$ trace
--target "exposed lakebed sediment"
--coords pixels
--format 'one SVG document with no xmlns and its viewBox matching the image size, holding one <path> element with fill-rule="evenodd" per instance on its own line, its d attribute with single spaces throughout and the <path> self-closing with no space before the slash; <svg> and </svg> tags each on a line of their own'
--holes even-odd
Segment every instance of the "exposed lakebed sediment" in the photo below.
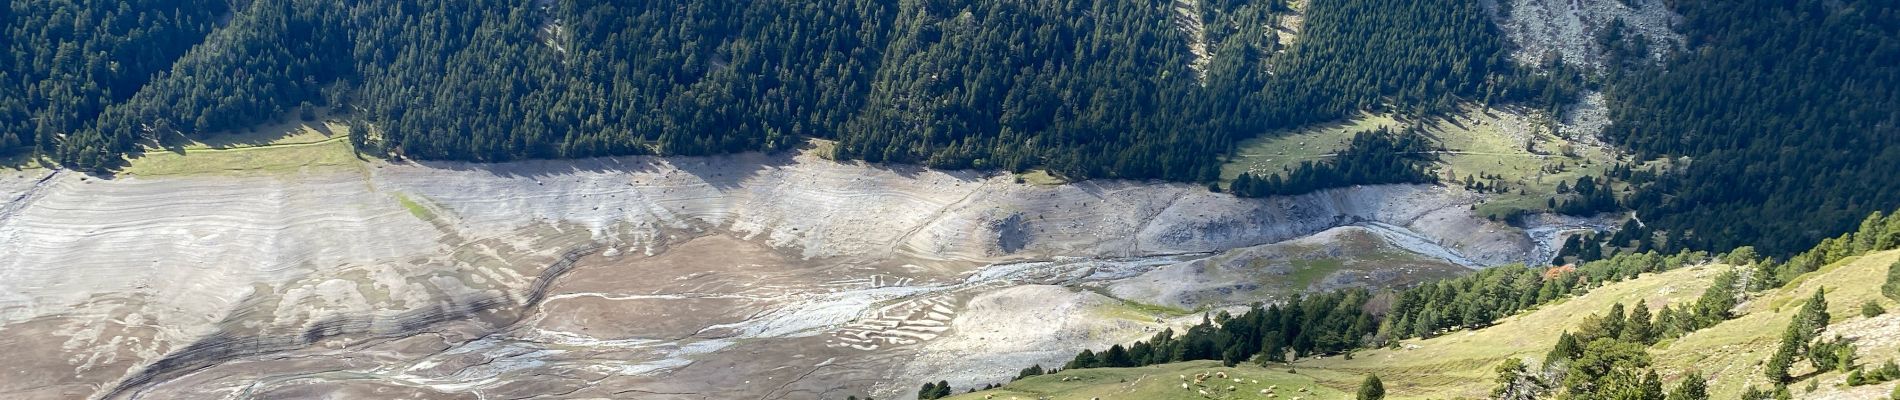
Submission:
<svg viewBox="0 0 1900 400">
<path fill-rule="evenodd" d="M 1475 195 L 1457 189 L 1417 185 L 1354 187 L 1272 199 L 1239 199 L 1194 185 L 1111 181 L 1038 187 L 995 173 L 836 163 L 805 155 L 741 155 L 697 158 L 636 157 L 492 164 L 380 164 L 279 175 L 99 179 L 41 170 L 0 174 L 0 321 L 0 345 L 14 360 L 0 372 L 0 393 L 10 398 L 277 398 L 307 396 L 461 398 L 602 397 L 677 398 L 812 398 L 870 394 L 887 397 L 916 387 L 912 379 L 947 379 L 959 388 L 1004 380 L 1029 363 L 1058 363 L 1077 349 L 1127 341 L 1200 317 L 1148 313 L 1126 301 L 1189 308 L 1242 304 L 1304 289 L 1394 285 L 1458 273 L 1467 265 L 1495 265 L 1541 257 L 1540 237 L 1471 215 Z"/>
</svg>

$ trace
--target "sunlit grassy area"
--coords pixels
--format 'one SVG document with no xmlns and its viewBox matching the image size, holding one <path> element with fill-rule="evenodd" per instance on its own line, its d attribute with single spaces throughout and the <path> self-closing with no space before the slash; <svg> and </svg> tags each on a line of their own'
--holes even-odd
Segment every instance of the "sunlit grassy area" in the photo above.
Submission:
<svg viewBox="0 0 1900 400">
<path fill-rule="evenodd" d="M 161 148 L 149 149 L 142 154 L 132 157 L 120 174 L 131 176 L 156 176 L 210 174 L 274 174 L 326 168 L 350 168 L 360 165 L 361 161 L 347 140 L 348 126 L 336 123 L 292 123 L 235 134 L 217 135 L 192 141 L 174 140 Z"/>
<path fill-rule="evenodd" d="M 1363 273 L 1367 271 L 1400 270 L 1404 275 L 1403 282 L 1422 282 L 1453 277 L 1469 272 L 1467 268 L 1393 247 L 1374 234 L 1363 231 L 1350 231 L 1327 237 L 1328 243 L 1321 245 L 1310 243 L 1281 243 L 1277 252 L 1286 256 L 1278 259 L 1256 258 L 1247 260 L 1246 268 L 1230 272 L 1220 269 L 1211 269 L 1207 272 L 1215 279 L 1234 281 L 1251 281 L 1261 287 L 1286 295 L 1323 288 L 1322 281 L 1339 273 Z M 1216 264 L 1227 263 L 1234 257 L 1246 257 L 1246 255 L 1221 255 L 1209 260 Z M 1277 263 L 1283 264 L 1283 272 L 1263 273 L 1266 269 Z"/>
<path fill-rule="evenodd" d="M 813 155 L 828 160 L 832 159 L 838 143 L 834 140 L 811 138 L 806 140 L 806 144 L 799 149 L 804 154 Z"/>
<path fill-rule="evenodd" d="M 1244 141 L 1238 145 L 1239 151 L 1222 167 L 1221 178 L 1223 182 L 1231 181 L 1244 172 L 1259 174 L 1285 172 L 1302 162 L 1326 159 L 1346 147 L 1354 133 L 1384 126 L 1396 128 L 1400 126 L 1399 122 L 1387 115 L 1362 114 L 1348 120 L 1285 132 L 1270 133 Z"/>
<path fill-rule="evenodd" d="M 1181 399 L 1262 399 L 1267 397 L 1259 392 L 1272 386 L 1277 398 L 1298 398 L 1323 400 L 1351 398 L 1349 393 L 1317 384 L 1314 378 L 1299 371 L 1291 373 L 1284 369 L 1269 369 L 1247 364 L 1228 369 L 1213 361 L 1199 361 L 1132 368 L 1105 368 L 1062 371 L 1056 374 L 1032 377 L 1010 383 L 1001 388 L 953 396 L 949 399 L 965 400 L 980 399 L 1031 399 L 1046 398 L 1059 400 L 1074 399 L 1147 399 L 1158 400 Z M 1226 372 L 1228 379 L 1208 379 L 1199 385 L 1191 380 L 1196 374 Z M 952 388 L 960 393 L 968 389 Z"/>
<path fill-rule="evenodd" d="M 1551 131 L 1546 123 L 1538 118 L 1512 115 L 1500 110 L 1488 111 L 1473 107 L 1460 114 L 1426 123 L 1424 129 L 1449 151 L 1440 155 L 1441 179 L 1456 180 L 1469 176 L 1486 183 L 1484 176 L 1497 176 L 1509 188 L 1508 192 L 1493 194 L 1478 210 L 1482 215 L 1504 216 L 1519 210 L 1546 210 L 1548 200 L 1557 195 L 1556 186 L 1561 182 L 1571 185 L 1582 176 L 1599 176 L 1619 162 L 1618 156 L 1606 148 L 1568 139 Z"/>
<path fill-rule="evenodd" d="M 407 195 L 402 193 L 396 193 L 395 196 L 399 203 L 414 216 L 423 221 L 429 221 L 433 220 L 435 216 L 433 212 Z"/>
<path fill-rule="evenodd" d="M 0 157 L 0 171 L 13 171 L 42 169 L 46 167 L 40 163 L 41 160 L 33 157 L 29 154 L 22 154 L 10 156 Z"/>
<path fill-rule="evenodd" d="M 1780 336 L 1800 307 L 1815 290 L 1825 288 L 1831 319 L 1828 337 L 1839 334 L 1855 338 L 1860 362 L 1868 366 L 1877 366 L 1900 355 L 1900 332 L 1886 327 L 1900 325 L 1900 315 L 1892 314 L 1900 305 L 1880 295 L 1879 288 L 1889 267 L 1900 258 L 1900 251 L 1888 251 L 1844 260 L 1828 266 L 1778 290 L 1770 291 L 1742 306 L 1742 316 L 1658 347 L 1663 351 L 1652 352 L 1660 369 L 1673 372 L 1695 371 L 1725 378 L 1710 380 L 1711 398 L 1737 398 L 1747 385 L 1768 386 L 1761 364 L 1778 348 Z M 1845 374 L 1837 371 L 1808 377 L 1789 386 L 1798 388 L 1807 386 L 1807 380 L 1817 380 L 1824 391 L 1840 390 Z M 1870 318 L 1860 315 L 1860 305 L 1872 299 L 1890 310 L 1889 314 Z M 1791 373 L 1799 377 L 1813 370 L 1806 362 L 1800 362 Z M 1839 398 L 1866 398 L 1857 394 Z M 1887 391 L 1872 390 L 1881 395 Z"/>
<path fill-rule="evenodd" d="M 1328 159 L 1345 148 L 1354 133 L 1384 126 L 1396 129 L 1418 125 L 1445 150 L 1439 157 L 1439 175 L 1447 184 L 1458 186 L 1467 175 L 1483 182 L 1491 182 L 1481 177 L 1495 176 L 1509 188 L 1508 192 L 1491 194 L 1478 210 L 1481 215 L 1506 216 L 1517 212 L 1545 210 L 1549 199 L 1558 195 L 1556 188 L 1559 182 L 1573 184 L 1578 177 L 1600 175 L 1621 161 L 1621 157 L 1605 147 L 1564 137 L 1571 134 L 1554 132 L 1542 117 L 1521 112 L 1467 106 L 1463 112 L 1444 118 L 1421 121 L 1400 120 L 1391 115 L 1362 114 L 1348 120 L 1286 132 L 1272 133 L 1243 142 L 1234 156 L 1222 167 L 1222 181 L 1230 181 L 1243 172 L 1261 174 L 1286 172 L 1302 162 Z"/>
<path fill-rule="evenodd" d="M 1535 311 L 1505 318 L 1496 325 L 1475 331 L 1460 331 L 1429 339 L 1404 341 L 1399 349 L 1380 349 L 1356 353 L 1352 361 L 1337 356 L 1296 362 L 1301 369 L 1309 369 L 1325 383 L 1338 387 L 1357 386 L 1359 374 L 1379 373 L 1393 398 L 1483 398 L 1493 388 L 1494 367 L 1508 357 L 1542 358 L 1563 332 L 1574 328 L 1590 315 L 1604 312 L 1615 304 L 1631 304 L 1643 299 L 1654 307 L 1693 301 L 1726 266 L 1703 266 L 1654 274 L 1596 289 L 1584 295 L 1547 305 Z"/>
<path fill-rule="evenodd" d="M 1035 185 L 1058 185 L 1067 183 L 1067 181 L 1050 173 L 1046 170 L 1036 169 L 1015 175 L 1017 178 L 1024 183 Z"/>
</svg>

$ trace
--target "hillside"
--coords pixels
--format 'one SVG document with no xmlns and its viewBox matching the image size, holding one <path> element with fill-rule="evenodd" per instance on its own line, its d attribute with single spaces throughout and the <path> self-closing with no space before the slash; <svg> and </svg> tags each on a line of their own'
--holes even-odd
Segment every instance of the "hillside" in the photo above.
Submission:
<svg viewBox="0 0 1900 400">
<path fill-rule="evenodd" d="M 1510 398 L 1661 399 L 1654 388 L 1696 388 L 1706 374 L 1710 398 L 1762 400 L 1761 388 L 1817 399 L 1888 398 L 1900 370 L 1842 373 L 1900 359 L 1900 308 L 1879 278 L 1899 279 L 1900 192 L 1900 0 L 714 0 L 675 2 L 592 0 L 17 0 L 0 7 L 0 355 L 0 400 L 330 398 L 909 399 L 926 380 L 956 398 L 1345 399 L 1372 373 L 1396 399 L 1485 398 L 1503 379 Z"/>
<path fill-rule="evenodd" d="M 1454 332 L 1431 339 L 1402 341 L 1398 348 L 1359 351 L 1349 358 L 1337 356 L 1303 360 L 1269 370 L 1247 365 L 1227 370 L 1250 376 L 1271 376 L 1275 382 L 1312 382 L 1338 392 L 1351 393 L 1367 373 L 1379 374 L 1391 399 L 1484 398 L 1496 384 L 1494 368 L 1507 358 L 1539 359 L 1550 349 L 1561 332 L 1575 329 L 1583 320 L 1616 304 L 1633 304 L 1641 300 L 1654 309 L 1693 302 L 1718 272 L 1732 267 L 1716 263 L 1652 274 L 1594 289 L 1588 293 L 1499 321 L 1496 325 L 1476 330 Z M 1893 340 L 1895 324 L 1900 324 L 1900 314 L 1890 313 L 1870 318 L 1859 315 L 1860 304 L 1871 299 L 1890 309 L 1900 305 L 1879 295 L 1881 278 L 1900 257 L 1900 249 L 1846 259 L 1805 276 L 1797 283 L 1763 293 L 1738 307 L 1738 317 L 1654 346 L 1648 351 L 1670 387 L 1691 370 L 1710 376 L 1710 398 L 1736 398 L 1748 385 L 1765 386 L 1760 368 L 1801 301 L 1814 290 L 1826 287 L 1833 320 L 1825 336 L 1840 335 L 1856 342 L 1862 365 L 1875 365 L 1900 358 L 1900 341 Z M 1072 370 L 1010 383 L 1000 388 L 952 398 L 963 399 L 1049 396 L 1054 399 L 1138 398 L 1159 386 L 1179 388 L 1161 372 L 1178 371 L 1188 374 L 1224 369 L 1214 362 L 1190 362 L 1138 368 Z M 1805 377 L 1789 386 L 1806 386 L 1809 379 L 1820 382 L 1815 392 L 1796 391 L 1797 398 L 1880 398 L 1893 389 L 1894 382 L 1847 388 L 1839 371 Z M 1216 398 L 1263 398 L 1256 393 L 1243 391 L 1212 396 Z M 1107 379 L 1124 379 L 1136 383 L 1138 378 L 1162 381 L 1166 385 L 1102 382 Z M 1196 392 L 1157 398 L 1202 398 Z"/>
<path fill-rule="evenodd" d="M 1187 400 L 1211 398 L 1266 398 L 1265 393 L 1273 393 L 1288 399 L 1297 398 L 1320 400 L 1350 399 L 1350 391 L 1333 388 L 1316 381 L 1312 376 L 1249 365 L 1226 367 L 1215 361 L 1198 361 L 1132 368 L 1111 368 L 1080 370 L 1032 377 L 1013 382 L 1002 388 L 948 397 L 953 400 L 1000 399 L 1117 399 Z M 1194 379 L 1204 374 L 1210 377 L 1197 384 Z"/>
<path fill-rule="evenodd" d="M 1628 71 L 1610 74 L 1606 90 L 1608 117 L 1615 122 L 1603 131 L 1606 140 L 1635 154 L 1638 160 L 1663 159 L 1687 161 L 1685 166 L 1628 197 L 1625 202 L 1655 227 L 1673 232 L 1671 248 L 1721 249 L 1752 245 L 1768 256 L 1786 257 L 1822 239 L 1853 228 L 1867 213 L 1900 203 L 1900 181 L 1892 171 L 1900 170 L 1900 100 L 1900 3 L 1884 0 L 1686 0 L 1672 3 L 1685 20 L 1679 27 L 1690 51 L 1661 63 L 1632 62 Z M 1604 38 L 1614 46 L 1638 47 L 1639 35 Z"/>
<path fill-rule="evenodd" d="M 408 1 L 354 3 L 319 0 L 232 3 L 230 8 L 154 3 L 152 14 L 182 14 L 183 22 L 141 15 L 85 14 L 110 2 L 67 0 L 0 13 L 0 26 L 20 38 L 0 60 L 24 70 L 0 79 L 0 156 L 29 154 L 75 169 L 106 173 L 122 166 L 121 156 L 168 144 L 177 135 L 199 140 L 326 111 L 379 128 L 355 140 L 366 151 L 419 159 L 486 161 L 651 154 L 702 155 L 791 148 L 812 137 L 837 140 L 835 157 L 946 168 L 1047 169 L 1069 178 L 1158 178 L 1180 181 L 1210 181 L 1219 172 L 1215 158 L 1238 140 L 1270 130 L 1329 120 L 1389 100 L 1418 109 L 1442 109 L 1450 98 L 1478 98 L 1483 90 L 1523 86 L 1503 56 L 1504 43 L 1475 2 L 1440 8 L 1387 0 L 1328 1 L 1290 9 L 1283 1 L 1245 2 L 832 2 L 821 6 L 789 1 L 699 2 L 674 8 L 587 1 L 533 3 L 488 0 L 442 4 Z M 133 55 L 139 58 L 102 90 L 85 86 L 89 72 Z M 1272 26 L 1298 12 L 1303 19 L 1300 40 L 1288 47 Z M 87 18 L 114 21 L 102 34 L 83 30 Z M 194 22 L 199 13 L 229 16 L 214 26 Z M 1533 91 L 1515 89 L 1499 99 L 1531 97 Z M 1354 23 L 1341 15 L 1378 18 L 1379 23 Z M 1404 38 L 1368 49 L 1371 38 Z"/>
<path fill-rule="evenodd" d="M 360 128 L 351 144 L 365 154 L 420 160 L 497 161 L 632 155 L 704 155 L 791 149 L 813 138 L 831 140 L 830 157 L 955 169 L 1035 170 L 1063 179 L 1117 178 L 1216 183 L 1237 173 L 1223 161 L 1261 153 L 1255 144 L 1318 126 L 1353 124 L 1355 115 L 1448 120 L 1481 119 L 1464 110 L 1510 106 L 1554 116 L 1584 109 L 1592 128 L 1561 138 L 1618 153 L 1615 161 L 1671 167 L 1577 214 L 1636 209 L 1668 236 L 1656 248 L 1708 250 L 1755 244 L 1776 257 L 1848 227 L 1876 206 L 1895 202 L 1895 104 L 1900 104 L 1894 5 L 1879 1 L 1511 1 L 1432 4 L 1401 0 L 1078 2 L 843 1 L 819 6 L 790 1 L 700 2 L 670 8 L 597 1 L 341 2 L 331 0 L 119 3 L 94 0 L 61 0 L 10 5 L 0 19 L 7 38 L 0 77 L 0 165 L 53 165 L 98 174 L 116 173 L 136 154 L 326 114 Z M 1502 217 L 1547 207 L 1549 181 L 1534 181 L 1488 204 L 1484 214 Z M 1482 156 L 1476 147 L 1446 160 L 1449 172 L 1477 172 L 1480 166 L 1530 167 L 1515 155 Z M 1329 179 L 1327 187 L 1394 181 Z M 1784 182 L 1785 175 L 1827 178 Z M 1597 146 L 1599 130 L 1614 148 Z M 1572 174 L 1609 168 L 1600 162 Z"/>
</svg>

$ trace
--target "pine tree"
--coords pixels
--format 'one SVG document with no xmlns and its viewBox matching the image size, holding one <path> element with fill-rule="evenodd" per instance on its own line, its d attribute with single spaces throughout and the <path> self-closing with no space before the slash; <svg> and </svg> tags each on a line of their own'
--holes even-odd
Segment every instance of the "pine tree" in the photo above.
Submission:
<svg viewBox="0 0 1900 400">
<path fill-rule="evenodd" d="M 1094 353 L 1090 350 L 1086 349 L 1079 353 L 1067 364 L 1062 368 L 1067 369 L 1080 369 L 1095 368 L 1099 366 L 1099 362 Z"/>
<path fill-rule="evenodd" d="M 368 143 L 369 127 L 361 118 L 352 118 L 347 125 L 347 138 L 352 147 L 352 151 L 362 153 L 368 150 L 369 141 Z"/>
<path fill-rule="evenodd" d="M 1560 336 L 1558 341 L 1551 351 L 1547 353 L 1545 360 L 1546 364 L 1553 363 L 1562 360 L 1569 360 L 1574 358 L 1581 353 L 1582 348 L 1575 337 L 1567 332 L 1563 332 Z"/>
<path fill-rule="evenodd" d="M 1780 344 L 1765 366 L 1764 373 L 1772 382 L 1781 383 L 1786 382 L 1790 378 L 1789 371 L 1793 366 L 1795 358 L 1803 345 L 1803 341 L 1800 326 L 1791 324 L 1783 335 Z"/>
<path fill-rule="evenodd" d="M 1742 246 L 1732 250 L 1723 257 L 1724 262 L 1733 266 L 1744 266 L 1749 265 L 1755 262 L 1759 256 L 1756 252 L 1753 246 Z"/>
<path fill-rule="evenodd" d="M 1019 380 L 1025 378 L 1045 374 L 1043 369 L 1039 364 L 1020 370 L 1018 375 L 1015 379 Z"/>
<path fill-rule="evenodd" d="M 1732 317 L 1731 311 L 1736 304 L 1735 299 L 1734 286 L 1739 280 L 1739 274 L 1732 269 L 1719 274 L 1710 287 L 1699 297 L 1694 306 L 1696 326 L 1700 327 L 1709 326 Z"/>
<path fill-rule="evenodd" d="M 1831 317 L 1827 310 L 1827 302 L 1825 296 L 1825 288 L 1818 288 L 1812 295 L 1792 321 L 1792 325 L 1799 328 L 1798 337 L 1800 341 L 1805 342 L 1814 338 L 1827 326 Z"/>
<path fill-rule="evenodd" d="M 1641 382 L 1640 395 L 1640 399 L 1645 400 L 1665 400 L 1665 393 L 1660 376 L 1654 370 L 1650 370 L 1645 373 Z"/>
<path fill-rule="evenodd" d="M 1882 287 L 1882 293 L 1888 297 L 1895 300 L 1900 300 L 1900 261 L 1896 261 L 1895 263 L 1889 266 L 1885 282 Z M 1900 217 L 1895 217 L 1894 220 L 1900 220 Z M 1900 223 L 1894 223 L 1895 226 L 1900 226 Z M 1900 216 L 1900 213 L 1895 214 Z"/>
<path fill-rule="evenodd" d="M 1698 372 L 1692 372 L 1685 376 L 1675 389 L 1669 393 L 1666 400 L 1709 400 L 1709 395 L 1707 392 L 1707 382 L 1705 377 Z"/>
<path fill-rule="evenodd" d="M 1744 389 L 1744 391 L 1740 397 L 1743 400 L 1767 400 L 1773 398 L 1773 392 L 1756 387 L 1751 386 Z"/>
<path fill-rule="evenodd" d="M 930 400 L 937 399 L 937 386 L 935 383 L 925 382 L 918 392 L 918 399 L 923 400 Z"/>
<path fill-rule="evenodd" d="M 1101 366 L 1115 368 L 1127 367 L 1134 366 L 1126 350 L 1121 345 L 1116 344 L 1105 352 L 1100 362 Z"/>
<path fill-rule="evenodd" d="M 1358 400 L 1380 400 L 1384 398 L 1385 394 L 1385 390 L 1381 381 L 1375 373 L 1367 376 L 1359 388 L 1356 398 Z"/>
<path fill-rule="evenodd" d="M 1626 321 L 1627 323 L 1625 307 L 1622 303 L 1613 304 L 1608 314 L 1602 318 L 1600 326 L 1602 330 L 1596 333 L 1597 337 L 1616 338 L 1621 337 Z"/>
<path fill-rule="evenodd" d="M 1855 352 L 1855 346 L 1851 343 L 1837 340 L 1838 344 L 1835 347 L 1835 353 L 1833 357 L 1835 364 L 1834 370 L 1857 370 L 1856 365 L 1858 361 Z"/>
<path fill-rule="evenodd" d="M 1623 331 L 1619 339 L 1627 342 L 1648 344 L 1653 343 L 1654 333 L 1650 313 L 1647 306 L 1639 302 L 1638 304 L 1633 306 L 1627 321 L 1623 327 Z"/>
<path fill-rule="evenodd" d="M 1757 292 L 1781 286 L 1781 282 L 1775 272 L 1778 267 L 1777 264 L 1771 261 L 1762 261 L 1754 264 L 1751 271 L 1748 290 Z"/>
<path fill-rule="evenodd" d="M 1496 380 L 1499 386 L 1493 390 L 1491 398 L 1501 400 L 1528 400 L 1538 398 L 1543 388 L 1534 375 L 1530 373 L 1529 366 L 1525 365 L 1520 359 L 1513 357 L 1506 360 L 1495 369 L 1497 375 Z"/>
<path fill-rule="evenodd" d="M 1437 329 L 1436 310 L 1428 309 L 1419 316 L 1414 322 L 1413 333 L 1423 338 L 1430 338 L 1434 336 Z"/>
</svg>

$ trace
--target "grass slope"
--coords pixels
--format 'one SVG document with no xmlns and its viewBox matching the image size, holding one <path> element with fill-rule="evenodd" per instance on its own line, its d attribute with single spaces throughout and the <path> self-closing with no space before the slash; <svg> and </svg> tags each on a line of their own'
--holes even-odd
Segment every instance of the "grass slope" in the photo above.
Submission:
<svg viewBox="0 0 1900 400">
<path fill-rule="evenodd" d="M 1692 302 L 1726 266 L 1708 265 L 1653 274 L 1595 289 L 1583 295 L 1544 306 L 1534 311 L 1506 318 L 1491 327 L 1472 331 L 1460 331 L 1429 339 L 1403 341 L 1400 349 L 1380 349 L 1357 353 L 1351 361 L 1338 356 L 1295 362 L 1300 369 L 1311 371 L 1326 384 L 1341 388 L 1356 387 L 1364 374 L 1379 373 L 1391 398 L 1484 398 L 1492 387 L 1495 366 L 1508 358 L 1541 358 L 1553 346 L 1561 333 L 1578 325 L 1590 315 L 1604 312 L 1613 305 L 1646 301 L 1656 310 L 1665 305 Z"/>
<path fill-rule="evenodd" d="M 1318 384 L 1312 376 L 1249 365 L 1228 368 L 1215 361 L 1196 361 L 1132 368 L 1108 368 L 1062 371 L 1055 374 L 1032 377 L 1014 382 L 1001 388 L 949 397 L 956 400 L 1005 399 L 1125 399 L 1263 399 L 1261 390 L 1277 386 L 1275 398 L 1287 399 L 1300 398 L 1318 400 L 1349 399 L 1349 393 Z M 1199 386 L 1190 381 L 1196 374 L 1224 372 L 1230 377 L 1226 380 L 1209 379 Z M 1187 383 L 1190 387 L 1183 390 L 1182 383 Z M 1210 396 L 1200 395 L 1204 389 Z M 960 392 L 966 388 L 953 388 Z"/>
<path fill-rule="evenodd" d="M 1366 373 L 1379 373 L 1391 399 L 1485 398 L 1494 384 L 1494 367 L 1507 358 L 1541 359 L 1562 331 L 1573 329 L 1590 315 L 1605 311 L 1612 305 L 1645 301 L 1653 308 L 1692 303 L 1719 273 L 1731 267 L 1724 265 L 1705 265 L 1645 276 L 1595 289 L 1589 293 L 1502 320 L 1496 325 L 1477 330 L 1456 332 L 1430 339 L 1404 341 L 1400 349 L 1381 349 L 1359 352 L 1351 359 L 1332 357 L 1297 361 L 1289 369 L 1246 366 L 1228 370 L 1247 379 L 1280 382 L 1282 388 L 1309 382 L 1328 388 L 1306 398 L 1330 398 L 1354 391 Z M 1900 356 L 1900 311 L 1867 318 L 1858 313 L 1861 303 L 1874 300 L 1889 310 L 1900 310 L 1899 304 L 1878 294 L 1887 269 L 1900 259 L 1900 249 L 1841 260 L 1784 287 L 1762 293 L 1737 308 L 1742 316 L 1650 348 L 1655 367 L 1671 388 L 1686 373 L 1698 372 L 1710 377 L 1712 398 L 1736 398 L 1748 385 L 1767 386 L 1760 369 L 1803 300 L 1815 290 L 1826 287 L 1832 321 L 1825 337 L 1840 335 L 1856 342 L 1860 363 L 1872 367 Z M 981 394 L 996 394 L 995 398 L 1132 398 L 1179 399 L 1201 398 L 1196 392 L 1180 390 L 1173 373 L 1189 374 L 1220 369 L 1217 362 L 1201 361 L 1136 368 L 1065 371 L 1056 375 L 1021 380 L 998 389 L 956 399 L 983 398 Z M 1799 398 L 1880 398 L 1894 389 L 1895 382 L 1855 387 L 1844 386 L 1844 373 L 1814 374 L 1804 361 L 1793 372 L 1801 378 L 1790 386 Z M 1266 398 L 1244 389 L 1222 398 Z M 1804 392 L 1810 381 L 1818 383 L 1816 392 Z M 1059 381 L 1064 377 L 1085 377 L 1081 380 Z"/>
<path fill-rule="evenodd" d="M 1871 366 L 1895 359 L 1900 347 L 1900 316 L 1892 312 L 1871 318 L 1860 316 L 1860 305 L 1872 299 L 1889 310 L 1898 310 L 1895 302 L 1880 295 L 1879 288 L 1889 267 L 1900 258 L 1900 251 L 1886 251 L 1843 260 L 1806 275 L 1793 284 L 1767 292 L 1739 307 L 1743 316 L 1691 334 L 1670 343 L 1661 343 L 1652 353 L 1660 372 L 1672 383 L 1684 372 L 1693 371 L 1716 377 L 1709 382 L 1712 398 L 1737 398 L 1747 385 L 1768 386 L 1761 366 L 1778 346 L 1780 337 L 1802 304 L 1815 290 L 1825 287 L 1831 321 L 1823 337 L 1831 338 L 1838 334 L 1856 341 L 1860 363 Z M 1842 371 L 1806 377 L 1790 385 L 1800 397 L 1881 398 L 1893 387 L 1892 383 L 1854 388 L 1841 387 L 1846 377 Z M 1819 381 L 1820 390 L 1811 395 L 1802 392 L 1811 378 Z M 1804 360 L 1791 373 L 1799 377 L 1813 370 Z"/>
<path fill-rule="evenodd" d="M 1223 165 L 1221 176 L 1223 182 L 1229 182 L 1245 171 L 1258 174 L 1287 172 L 1302 162 L 1326 160 L 1344 149 L 1354 133 L 1384 126 L 1396 129 L 1418 125 L 1447 152 L 1440 154 L 1439 173 L 1449 186 L 1467 176 L 1500 176 L 1510 189 L 1508 193 L 1492 194 L 1477 210 L 1486 216 L 1506 216 L 1517 212 L 1547 210 L 1546 201 L 1556 195 L 1558 182 L 1574 183 L 1578 177 L 1600 175 L 1622 159 L 1606 147 L 1553 134 L 1540 117 L 1521 112 L 1466 106 L 1464 111 L 1448 117 L 1423 121 L 1402 120 L 1388 114 L 1362 114 L 1344 121 L 1258 137 L 1241 143 L 1236 154 Z M 1562 167 L 1561 172 L 1547 172 L 1546 167 Z"/>
<path fill-rule="evenodd" d="M 1244 172 L 1259 174 L 1283 173 L 1291 170 L 1302 162 L 1329 159 L 1336 153 L 1345 149 L 1354 133 L 1378 128 L 1382 126 L 1395 128 L 1403 126 L 1391 116 L 1379 114 L 1362 114 L 1348 120 L 1285 132 L 1263 135 L 1240 142 L 1237 153 L 1222 166 L 1220 178 L 1224 182 L 1230 182 Z"/>
<path fill-rule="evenodd" d="M 360 165 L 361 161 L 347 141 L 348 127 L 342 124 L 297 122 L 262 128 L 249 132 L 226 135 L 203 140 L 172 144 L 149 150 L 131 159 L 119 174 L 133 176 L 162 176 L 216 174 L 268 174 L 291 173 L 313 168 L 346 168 Z"/>
</svg>

